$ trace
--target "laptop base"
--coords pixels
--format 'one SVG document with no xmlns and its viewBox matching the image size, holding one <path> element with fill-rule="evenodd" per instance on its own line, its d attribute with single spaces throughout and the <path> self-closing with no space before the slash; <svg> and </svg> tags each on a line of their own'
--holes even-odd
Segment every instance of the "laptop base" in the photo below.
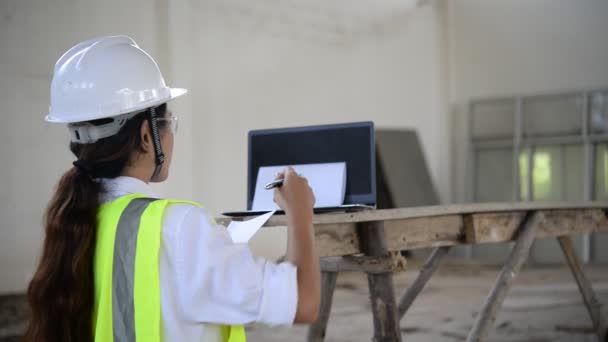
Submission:
<svg viewBox="0 0 608 342">
<path fill-rule="evenodd" d="M 334 213 L 347 212 L 355 212 L 367 210 L 372 210 L 376 208 L 368 205 L 358 204 L 347 204 L 347 205 L 313 208 L 314 214 Z M 269 212 L 269 209 L 264 211 L 243 211 L 225 212 L 221 214 L 229 217 L 243 217 L 258 216 Z M 277 210 L 274 215 L 283 215 L 285 214 L 283 210 Z"/>
</svg>

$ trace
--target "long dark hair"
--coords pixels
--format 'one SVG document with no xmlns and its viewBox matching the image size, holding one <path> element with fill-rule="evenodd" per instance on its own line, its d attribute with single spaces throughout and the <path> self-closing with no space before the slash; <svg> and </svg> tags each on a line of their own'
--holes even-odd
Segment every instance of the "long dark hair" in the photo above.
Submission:
<svg viewBox="0 0 608 342">
<path fill-rule="evenodd" d="M 120 175 L 133 153 L 142 149 L 140 129 L 143 122 L 149 117 L 146 111 L 128 120 L 118 133 L 91 144 L 81 144 L 71 143 L 69 147 L 79 162 L 62 176 L 50 201 L 44 218 L 45 236 L 41 258 L 35 274 L 29 285 L 27 295 L 32 314 L 23 341 L 67 341 L 74 342 L 89 341 L 93 339 L 92 322 L 92 313 L 94 297 L 93 259 L 96 239 L 97 213 L 100 195 L 103 190 L 96 178 L 114 178 Z M 166 103 L 156 108 L 156 115 L 161 118 L 166 112 Z M 97 126 L 113 119 L 102 119 L 91 122 Z"/>
</svg>

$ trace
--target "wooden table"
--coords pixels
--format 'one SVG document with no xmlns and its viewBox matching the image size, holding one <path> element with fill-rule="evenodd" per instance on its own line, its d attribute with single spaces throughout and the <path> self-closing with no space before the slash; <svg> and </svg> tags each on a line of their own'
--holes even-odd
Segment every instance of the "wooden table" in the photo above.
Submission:
<svg viewBox="0 0 608 342">
<path fill-rule="evenodd" d="M 534 239 L 546 237 L 557 238 L 589 312 L 599 341 L 608 342 L 606 322 L 601 312 L 601 307 L 583 270 L 569 235 L 596 232 L 608 232 L 608 203 L 589 202 L 585 203 L 492 203 L 423 207 L 315 215 L 314 220 L 317 251 L 321 257 L 322 281 L 321 311 L 317 322 L 310 327 L 307 341 L 323 341 L 327 327 L 337 275 L 341 271 L 354 271 L 367 273 L 374 327 L 373 341 L 402 341 L 399 322 L 424 287 L 452 246 L 515 241 L 515 245 L 495 284 L 476 319 L 467 341 L 485 341 L 495 322 L 497 313 L 509 289 L 528 257 Z M 398 302 L 394 292 L 392 274 L 405 269 L 406 261 L 399 252 L 421 248 L 434 248 L 415 281 Z M 285 226 L 285 217 L 275 216 L 265 226 Z"/>
</svg>

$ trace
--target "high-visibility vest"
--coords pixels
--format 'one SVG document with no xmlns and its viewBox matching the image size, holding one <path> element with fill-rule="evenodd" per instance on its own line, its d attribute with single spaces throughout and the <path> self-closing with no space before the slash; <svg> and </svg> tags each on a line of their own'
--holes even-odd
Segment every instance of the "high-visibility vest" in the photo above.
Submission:
<svg viewBox="0 0 608 342">
<path fill-rule="evenodd" d="M 94 292 L 93 325 L 94 342 L 162 342 L 159 259 L 163 216 L 168 205 L 174 203 L 198 204 L 189 202 L 147 198 L 142 195 L 134 194 L 121 197 L 113 201 L 102 204 L 98 210 L 96 243 L 94 258 Z M 246 342 L 244 326 L 221 326 L 223 340 L 230 342 Z"/>
</svg>

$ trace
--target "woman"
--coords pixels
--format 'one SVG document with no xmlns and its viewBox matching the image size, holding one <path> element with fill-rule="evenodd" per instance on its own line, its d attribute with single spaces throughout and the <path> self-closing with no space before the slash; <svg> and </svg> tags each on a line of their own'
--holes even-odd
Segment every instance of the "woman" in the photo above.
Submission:
<svg viewBox="0 0 608 342">
<path fill-rule="evenodd" d="M 149 186 L 149 182 L 162 182 L 168 177 L 178 120 L 167 107 L 167 102 L 186 93 L 185 89 L 168 88 L 154 60 L 126 36 L 112 36 L 85 41 L 68 50 L 56 63 L 51 88 L 51 103 L 47 121 L 68 124 L 71 137 L 70 149 L 77 159 L 60 180 L 46 212 L 45 221 L 46 234 L 41 261 L 28 289 L 32 317 L 26 332 L 25 341 L 245 341 L 242 324 L 256 321 L 271 324 L 311 323 L 316 320 L 320 299 L 320 275 L 314 245 L 312 222 L 314 197 L 305 179 L 288 169 L 277 176 L 285 179 L 283 186 L 275 191 L 275 201 L 286 213 L 288 220 L 287 261 L 279 264 L 253 257 L 247 245 L 233 243 L 224 227 L 215 224 L 210 214 L 195 203 L 160 199 Z"/>
</svg>

